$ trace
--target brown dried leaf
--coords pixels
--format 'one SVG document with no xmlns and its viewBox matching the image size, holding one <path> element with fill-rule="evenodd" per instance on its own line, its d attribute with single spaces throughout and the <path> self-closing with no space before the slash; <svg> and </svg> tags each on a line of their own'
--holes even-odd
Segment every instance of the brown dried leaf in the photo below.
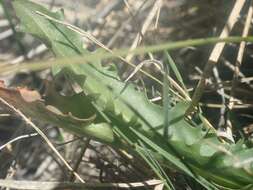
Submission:
<svg viewBox="0 0 253 190">
<path fill-rule="evenodd" d="M 6 101 L 22 112 L 28 117 L 41 121 L 45 123 L 50 123 L 79 134 L 83 134 L 88 125 L 92 123 L 97 115 L 89 113 L 89 116 L 85 117 L 77 117 L 72 114 L 71 110 L 67 113 L 62 112 L 59 107 L 54 107 L 54 105 L 50 105 L 46 106 L 46 102 L 41 98 L 40 94 L 36 91 L 30 90 L 26 88 L 8 88 L 5 86 L 3 81 L 0 81 L 0 96 Z M 63 106 L 65 102 L 61 102 Z M 88 107 L 82 109 L 89 109 Z M 63 98 L 60 100 L 64 100 Z M 78 116 L 80 115 L 82 114 L 78 114 Z"/>
</svg>

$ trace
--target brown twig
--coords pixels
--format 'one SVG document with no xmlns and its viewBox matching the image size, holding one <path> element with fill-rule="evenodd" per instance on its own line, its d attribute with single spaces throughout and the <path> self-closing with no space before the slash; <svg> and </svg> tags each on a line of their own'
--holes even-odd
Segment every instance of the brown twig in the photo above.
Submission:
<svg viewBox="0 0 253 190">
<path fill-rule="evenodd" d="M 221 54 L 223 49 L 224 49 L 225 43 L 217 43 L 214 47 L 212 52 L 206 65 L 204 69 L 204 71 L 193 95 L 192 101 L 191 104 L 187 110 L 185 114 L 188 115 L 192 112 L 193 112 L 199 101 L 203 93 L 206 86 L 206 81 L 210 75 L 212 68 L 216 65 Z M 220 35 L 220 38 L 224 38 L 229 36 L 229 34 L 236 22 L 242 8 L 246 1 L 244 0 L 240 0 L 236 1 L 227 21 L 227 22 L 222 31 Z"/>
<path fill-rule="evenodd" d="M 146 2 L 147 1 L 143 1 L 141 5 L 138 7 L 137 11 L 133 13 L 131 10 L 131 9 L 128 8 L 129 6 L 126 0 L 124 0 L 124 2 L 128 9 L 131 16 L 132 17 L 130 17 L 125 21 L 123 22 L 119 28 L 114 34 L 109 41 L 106 46 L 108 47 L 112 47 L 113 44 L 120 35 L 125 27 L 127 26 L 127 22 L 128 24 L 132 19 L 135 23 L 136 22 L 135 19 L 136 17 L 140 12 L 144 6 Z"/>
<path fill-rule="evenodd" d="M 6 147 L 19 140 L 27 138 L 33 137 L 38 135 L 38 133 L 33 133 L 31 134 L 21 135 L 12 139 L 6 143 L 1 146 L 0 147 L 0 151 Z"/>
<path fill-rule="evenodd" d="M 75 26 L 65 22 L 58 20 L 47 15 L 39 11 L 36 11 L 36 13 L 42 16 L 59 24 L 65 25 L 66 27 L 75 32 L 87 38 L 93 42 L 97 45 L 104 49 L 113 55 L 115 55 L 115 53 L 110 49 L 99 41 L 91 34 Z M 168 77 L 168 78 L 171 84 L 174 88 L 178 90 L 179 93 L 185 97 L 186 101 L 190 99 L 183 89 L 169 76 Z M 138 70 L 150 78 L 162 85 L 162 82 L 157 79 L 153 76 L 142 69 Z M 128 64 L 134 68 L 136 68 L 136 66 L 121 56 L 120 55 L 116 55 L 121 61 Z"/>
<path fill-rule="evenodd" d="M 150 180 L 142 182 L 124 183 L 87 183 L 83 184 L 83 183 L 63 182 L 47 182 L 27 181 L 7 180 L 0 180 L 0 186 L 4 187 L 17 189 L 24 190 L 40 190 L 43 186 L 43 190 L 50 190 L 55 189 L 53 190 L 60 189 L 86 189 L 99 187 L 102 188 L 136 188 L 148 186 L 155 186 L 159 185 L 163 183 L 161 180 L 157 180 L 153 179 L 155 180 Z"/>
<path fill-rule="evenodd" d="M 242 63 L 243 56 L 246 45 L 246 41 L 245 43 L 244 41 L 240 43 L 239 49 L 235 65 L 235 68 L 232 83 L 231 94 L 231 98 L 229 100 L 228 109 L 231 110 L 233 109 L 234 103 L 235 88 L 236 88 L 239 76 L 240 71 L 239 69 Z M 243 31 L 242 36 L 242 37 L 246 37 L 248 35 L 252 18 L 253 14 L 253 5 L 251 0 L 251 5 L 248 11 L 247 17 L 246 20 Z"/>
<path fill-rule="evenodd" d="M 84 143 L 81 149 L 81 151 L 77 160 L 73 168 L 73 171 L 76 172 L 77 172 L 79 166 L 86 151 L 89 145 L 91 139 L 87 139 L 85 143 L 85 145 Z M 75 177 L 74 173 L 72 172 L 70 177 L 70 181 L 74 181 Z"/>
</svg>

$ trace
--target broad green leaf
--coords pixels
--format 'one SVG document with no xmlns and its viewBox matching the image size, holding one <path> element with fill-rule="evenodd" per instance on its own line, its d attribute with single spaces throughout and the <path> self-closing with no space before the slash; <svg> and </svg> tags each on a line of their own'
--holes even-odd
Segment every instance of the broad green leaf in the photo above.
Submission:
<svg viewBox="0 0 253 190">
<path fill-rule="evenodd" d="M 99 139 L 104 141 L 110 144 L 114 139 L 111 129 L 109 125 L 105 123 L 97 124 L 92 124 L 95 118 L 95 113 L 88 113 L 83 110 L 88 109 L 92 109 L 91 105 L 87 104 L 83 95 L 75 95 L 71 97 L 64 97 L 68 100 L 68 104 L 77 105 L 79 106 L 78 110 L 73 106 L 68 109 L 62 108 L 65 106 L 60 106 L 61 104 L 65 104 L 65 102 L 61 102 L 64 98 L 59 95 L 57 97 L 59 98 L 56 104 L 53 102 L 45 102 L 41 97 L 37 91 L 31 91 L 27 89 L 23 88 L 13 89 L 5 87 L 3 83 L 0 84 L 0 96 L 4 99 L 9 103 L 26 115 L 41 122 L 47 123 L 51 123 L 66 130 L 70 131 L 78 135 L 85 135 L 91 138 Z M 82 101 L 80 103 L 80 97 L 82 97 Z M 48 103 L 48 106 L 44 105 Z"/>
<path fill-rule="evenodd" d="M 53 52 L 56 56 L 61 57 L 69 57 L 79 55 L 86 52 L 82 47 L 82 41 L 81 37 L 77 34 L 72 32 L 71 30 L 64 26 L 47 20 L 35 12 L 38 11 L 60 20 L 64 19 L 63 18 L 63 12 L 61 11 L 53 13 L 44 7 L 26 0 L 14 0 L 13 4 L 17 15 L 21 20 L 22 24 L 20 27 L 20 31 L 26 32 L 31 34 L 37 37 L 45 43 Z M 57 74 L 61 69 L 57 67 L 53 67 L 54 74 Z"/>
<path fill-rule="evenodd" d="M 116 71 L 109 68 L 102 67 L 99 60 L 95 59 L 87 63 L 80 65 L 72 65 L 68 66 L 63 69 L 59 69 L 53 74 L 62 74 L 66 76 L 71 83 L 78 83 L 87 97 L 92 97 L 92 104 L 104 114 L 109 120 L 114 132 L 122 138 L 121 140 L 127 139 L 128 143 L 132 145 L 138 143 L 140 139 L 147 144 L 148 148 L 153 150 L 182 171 L 201 183 L 205 187 L 211 189 L 215 189 L 212 184 L 216 184 L 223 187 L 238 189 L 252 185 L 253 181 L 253 167 L 252 162 L 253 152 L 253 148 L 243 148 L 247 145 L 236 145 L 220 142 L 216 134 L 201 127 L 203 125 L 196 125 L 185 120 L 184 115 L 188 102 L 180 102 L 168 112 L 170 120 L 169 126 L 170 134 L 168 138 L 163 138 L 164 112 L 161 106 L 151 104 L 143 93 L 136 90 L 136 86 L 132 84 L 126 84 L 120 81 Z M 24 29 L 43 40 L 50 49 L 54 52 L 57 57 L 68 57 L 88 54 L 88 51 L 82 49 L 82 45 L 81 36 L 70 30 L 65 26 L 53 22 L 37 14 L 38 10 L 57 19 L 62 19 L 59 13 L 52 13 L 38 5 L 25 0 L 14 0 L 14 6 L 20 19 Z M 108 126 L 107 130 L 94 131 L 93 136 L 110 131 Z M 106 135 L 96 138 L 102 141 L 106 141 Z M 73 128 L 67 127 L 70 131 L 74 132 Z M 109 141 L 116 146 L 116 141 Z M 87 132 L 82 131 L 84 135 Z"/>
</svg>

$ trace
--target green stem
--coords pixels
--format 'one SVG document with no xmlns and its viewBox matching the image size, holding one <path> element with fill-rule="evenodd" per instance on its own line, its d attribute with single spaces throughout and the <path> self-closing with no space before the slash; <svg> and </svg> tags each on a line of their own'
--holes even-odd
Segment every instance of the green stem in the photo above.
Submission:
<svg viewBox="0 0 253 190">
<path fill-rule="evenodd" d="M 78 56 L 69 58 L 64 58 L 46 62 L 45 61 L 41 62 L 25 64 L 14 66 L 7 66 L 3 68 L 0 69 L 0 73 L 7 72 L 16 72 L 22 69 L 38 70 L 50 68 L 52 65 L 56 66 L 62 66 L 62 67 L 66 66 L 70 64 L 84 64 L 88 62 L 92 62 L 94 60 L 115 58 L 120 55 L 123 56 L 127 55 L 130 53 L 136 55 L 152 52 L 152 53 L 161 51 L 166 50 L 173 50 L 182 48 L 190 46 L 200 46 L 209 44 L 213 44 L 221 42 L 232 43 L 238 43 L 242 41 L 253 42 L 253 37 L 240 37 L 234 36 L 236 37 L 219 38 L 215 37 L 209 38 L 204 38 L 196 39 L 165 43 L 165 44 L 147 46 L 143 47 L 140 47 L 130 51 L 128 49 L 124 49 L 116 50 L 112 53 L 104 52 L 99 52 L 86 55 L 82 56 Z"/>
<path fill-rule="evenodd" d="M 163 79 L 164 77 L 163 90 L 163 103 L 164 119 L 164 130 L 163 134 L 166 140 L 168 138 L 169 134 L 169 103 L 170 99 L 169 101 L 169 81 L 167 76 L 169 76 L 169 68 L 168 63 L 167 65 L 164 61 L 163 63 L 164 71 L 164 75 Z"/>
<path fill-rule="evenodd" d="M 195 108 L 198 104 L 201 98 L 203 93 L 206 86 L 207 81 L 206 81 L 210 75 L 213 68 L 216 63 L 217 62 L 209 61 L 205 67 L 202 75 L 200 80 L 199 81 L 195 91 L 194 92 L 192 99 L 191 104 L 187 110 L 186 109 L 185 115 L 188 115 L 193 112 Z"/>
</svg>

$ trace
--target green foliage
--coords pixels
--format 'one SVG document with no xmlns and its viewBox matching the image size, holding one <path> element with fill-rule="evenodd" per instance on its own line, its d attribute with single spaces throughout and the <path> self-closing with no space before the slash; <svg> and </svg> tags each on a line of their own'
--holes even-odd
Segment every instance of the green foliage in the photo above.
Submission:
<svg viewBox="0 0 253 190">
<path fill-rule="evenodd" d="M 113 141 L 113 134 L 111 129 L 109 125 L 105 123 L 95 124 L 93 122 L 95 119 L 95 114 L 92 110 L 92 105 L 88 98 L 83 94 L 76 94 L 72 96 L 62 96 L 52 90 L 48 90 L 48 97 L 43 102 L 40 96 L 37 91 L 31 91 L 24 88 L 12 89 L 7 88 L 0 82 L 0 97 L 4 98 L 8 102 L 12 105 L 16 107 L 24 113 L 30 117 L 39 121 L 48 122 L 61 127 L 74 133 L 79 135 L 84 133 L 91 138 L 103 140 L 105 142 L 109 143 Z M 89 110 L 84 108 L 89 107 Z"/>
<path fill-rule="evenodd" d="M 243 143 L 232 144 L 228 144 L 221 142 L 213 131 L 209 131 L 202 125 L 193 124 L 186 120 L 184 114 L 189 104 L 188 102 L 180 102 L 168 112 L 169 126 L 164 126 L 164 112 L 161 106 L 150 103 L 143 92 L 136 91 L 134 84 L 126 84 L 121 81 L 114 67 L 102 67 L 98 59 L 92 62 L 80 65 L 70 65 L 63 68 L 53 68 L 53 75 L 64 75 L 72 83 L 77 83 L 82 88 L 84 95 L 89 97 L 90 104 L 87 104 L 85 109 L 92 109 L 100 117 L 105 119 L 96 121 L 96 125 L 111 125 L 110 130 L 101 128 L 100 134 L 102 133 L 105 135 L 92 135 L 83 130 L 83 135 L 94 136 L 99 140 L 104 141 L 118 148 L 126 148 L 125 144 L 131 144 L 138 152 L 145 144 L 145 149 L 144 153 L 151 150 L 155 153 L 163 157 L 160 162 L 169 162 L 177 169 L 184 172 L 195 179 L 208 189 L 216 189 L 214 185 L 219 187 L 241 189 L 246 186 L 251 187 L 253 184 L 253 166 L 252 161 L 253 149 L 248 149 Z M 56 57 L 65 57 L 89 54 L 88 51 L 82 48 L 82 43 L 81 36 L 61 24 L 55 23 L 36 13 L 37 10 L 57 19 L 63 19 L 62 13 L 52 13 L 40 6 L 26 0 L 14 0 L 14 7 L 17 14 L 21 21 L 22 30 L 38 37 L 55 53 Z M 163 127 L 169 127 L 168 139 L 163 136 Z M 110 136 L 113 130 L 115 136 L 108 141 L 107 136 Z M 82 115 L 82 109 L 76 109 L 75 111 Z M 63 103 L 71 100 L 62 98 Z M 67 130 L 72 131 L 73 126 L 69 126 Z M 67 103 L 65 109 L 72 106 Z M 179 73 L 176 76 L 181 80 Z M 174 67 L 174 72 L 177 72 Z"/>
</svg>

